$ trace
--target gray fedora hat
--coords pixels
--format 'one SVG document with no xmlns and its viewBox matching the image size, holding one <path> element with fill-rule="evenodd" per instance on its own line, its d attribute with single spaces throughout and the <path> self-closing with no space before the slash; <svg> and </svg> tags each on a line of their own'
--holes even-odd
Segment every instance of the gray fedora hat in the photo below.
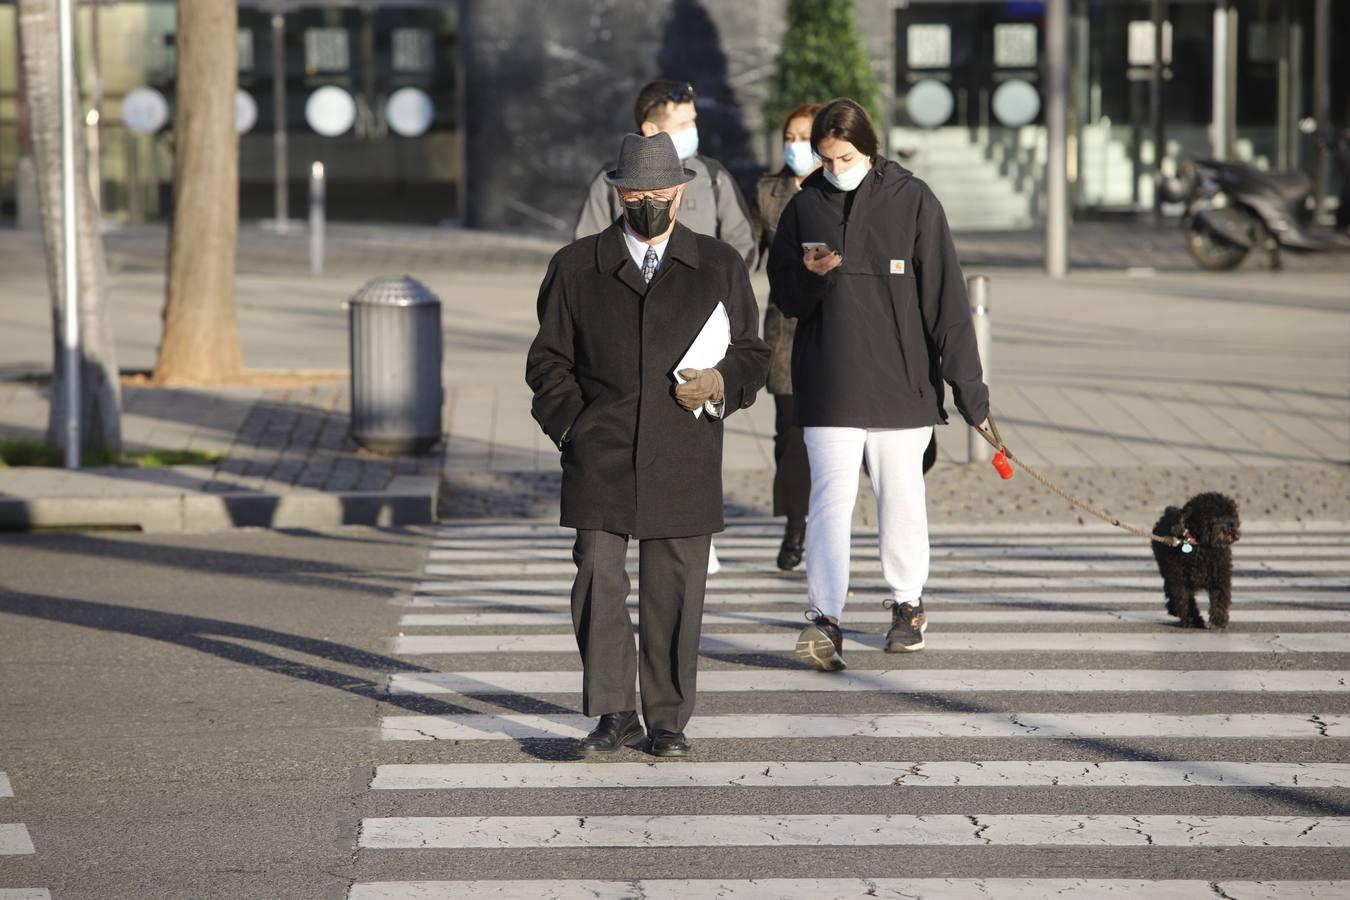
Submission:
<svg viewBox="0 0 1350 900">
<path fill-rule="evenodd" d="M 658 190 L 684 184 L 696 177 L 695 172 L 682 166 L 671 137 L 663 131 L 648 138 L 638 134 L 626 134 L 623 139 L 616 168 L 606 173 L 606 181 L 618 188 L 634 190 Z"/>
</svg>

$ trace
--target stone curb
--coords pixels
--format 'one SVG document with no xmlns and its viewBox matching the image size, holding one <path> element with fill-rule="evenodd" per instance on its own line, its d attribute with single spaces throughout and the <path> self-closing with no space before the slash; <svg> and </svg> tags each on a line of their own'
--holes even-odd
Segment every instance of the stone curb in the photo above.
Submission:
<svg viewBox="0 0 1350 900">
<path fill-rule="evenodd" d="M 50 528 L 134 528 L 146 532 L 212 532 L 244 527 L 325 529 L 346 525 L 400 526 L 434 523 L 439 479 L 436 475 L 395 477 L 384 491 L 327 492 L 298 489 L 283 493 L 239 491 L 213 493 L 190 491 L 123 493 L 116 496 L 80 495 L 33 497 L 0 496 L 0 530 L 26 530 Z"/>
</svg>

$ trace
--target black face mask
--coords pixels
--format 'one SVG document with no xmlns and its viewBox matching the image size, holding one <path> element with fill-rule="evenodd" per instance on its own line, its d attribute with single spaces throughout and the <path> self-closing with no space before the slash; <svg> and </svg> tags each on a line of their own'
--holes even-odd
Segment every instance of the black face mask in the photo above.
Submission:
<svg viewBox="0 0 1350 900">
<path fill-rule="evenodd" d="M 650 238 L 665 232 L 671 226 L 673 201 L 654 198 L 643 198 L 623 202 L 625 214 L 630 227 L 641 237 Z"/>
</svg>

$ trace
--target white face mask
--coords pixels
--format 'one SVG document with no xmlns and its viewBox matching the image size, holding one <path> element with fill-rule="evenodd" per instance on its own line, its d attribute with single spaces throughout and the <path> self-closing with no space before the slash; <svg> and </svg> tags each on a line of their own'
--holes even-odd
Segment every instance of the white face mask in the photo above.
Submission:
<svg viewBox="0 0 1350 900">
<path fill-rule="evenodd" d="M 799 177 L 804 177 L 820 162 L 812 150 L 809 141 L 796 141 L 794 142 L 785 142 L 783 153 L 785 164 Z"/>
<path fill-rule="evenodd" d="M 681 160 L 687 160 L 698 153 L 699 139 L 697 126 L 692 126 L 680 131 L 671 133 L 670 136 L 675 147 L 677 154 Z"/>
<path fill-rule="evenodd" d="M 849 192 L 857 188 L 864 179 L 871 167 L 870 160 L 862 159 L 853 166 L 837 175 L 828 168 L 823 169 L 824 176 L 833 186 L 842 191 Z"/>
</svg>

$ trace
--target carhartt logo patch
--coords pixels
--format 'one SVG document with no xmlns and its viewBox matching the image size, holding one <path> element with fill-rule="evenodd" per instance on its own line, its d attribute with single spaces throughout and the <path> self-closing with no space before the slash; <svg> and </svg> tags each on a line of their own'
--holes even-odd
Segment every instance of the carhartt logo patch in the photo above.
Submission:
<svg viewBox="0 0 1350 900">
<path fill-rule="evenodd" d="M 890 262 L 890 274 L 905 274 L 905 260 L 901 259 L 892 259 Z"/>
</svg>

